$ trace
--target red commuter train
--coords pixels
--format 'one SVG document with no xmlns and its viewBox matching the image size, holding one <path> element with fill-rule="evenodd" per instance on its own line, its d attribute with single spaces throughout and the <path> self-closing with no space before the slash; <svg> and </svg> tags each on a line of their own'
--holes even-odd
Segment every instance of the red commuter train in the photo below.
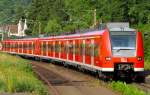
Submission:
<svg viewBox="0 0 150 95">
<path fill-rule="evenodd" d="M 84 33 L 71 34 L 71 35 L 56 36 L 43 38 L 33 38 L 9 40 L 5 40 L 1 42 L 2 46 L 1 50 L 4 52 L 21 55 L 33 57 L 43 58 L 50 59 L 57 61 L 61 61 L 63 64 L 67 64 L 75 66 L 84 69 L 92 71 L 97 73 L 101 76 L 102 75 L 106 75 L 107 77 L 114 78 L 123 77 L 132 79 L 135 78 L 141 78 L 142 80 L 142 74 L 144 70 L 144 52 L 142 36 L 141 32 L 138 31 L 124 26 L 119 26 L 117 27 L 108 27 L 103 29 L 95 30 Z"/>
</svg>

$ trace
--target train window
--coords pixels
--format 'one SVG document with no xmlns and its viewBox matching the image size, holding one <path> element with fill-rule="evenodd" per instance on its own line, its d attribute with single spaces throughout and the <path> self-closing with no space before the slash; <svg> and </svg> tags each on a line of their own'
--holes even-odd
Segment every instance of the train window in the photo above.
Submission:
<svg viewBox="0 0 150 95">
<path fill-rule="evenodd" d="M 5 49 L 5 42 L 3 42 L 3 46 Z"/>
<path fill-rule="evenodd" d="M 96 43 L 94 45 L 94 56 L 97 57 L 99 56 L 99 51 L 100 53 L 99 49 L 99 45 L 100 44 Z"/>
<path fill-rule="evenodd" d="M 32 50 L 33 46 L 32 48 L 32 43 L 29 43 L 28 49 L 31 50 Z"/>
<path fill-rule="evenodd" d="M 80 52 L 80 46 L 77 42 L 75 45 L 75 54 L 79 54 Z"/>
<path fill-rule="evenodd" d="M 73 51 L 73 43 L 71 41 L 68 45 L 69 50 L 69 54 L 70 52 L 72 55 Z"/>
<path fill-rule="evenodd" d="M 90 56 L 91 56 L 91 52 L 92 46 L 91 44 L 85 44 L 85 55 Z"/>
<path fill-rule="evenodd" d="M 7 48 L 7 42 L 5 42 L 5 48 Z"/>
<path fill-rule="evenodd" d="M 23 49 L 27 49 L 27 44 L 25 42 L 23 45 Z"/>
<path fill-rule="evenodd" d="M 52 44 L 48 44 L 48 51 L 51 52 L 53 51 L 53 45 Z"/>
<path fill-rule="evenodd" d="M 19 44 L 19 49 L 23 48 L 22 47 L 22 44 L 20 42 Z"/>
<path fill-rule="evenodd" d="M 35 47 L 35 44 L 33 42 L 31 43 L 32 51 Z"/>
<path fill-rule="evenodd" d="M 55 51 L 56 53 L 60 52 L 60 46 L 58 41 L 56 41 L 55 46 Z"/>
<path fill-rule="evenodd" d="M 43 42 L 42 45 L 42 50 L 45 51 L 46 51 L 47 46 L 46 42 Z"/>
<path fill-rule="evenodd" d="M 64 52 L 65 50 L 65 48 L 64 43 L 61 43 L 61 52 Z"/>
<path fill-rule="evenodd" d="M 83 55 L 85 51 L 84 50 L 85 44 L 80 44 L 80 55 Z"/>
<path fill-rule="evenodd" d="M 6 48 L 8 48 L 8 41 L 6 44 Z"/>
<path fill-rule="evenodd" d="M 66 44 L 64 44 L 64 52 L 68 53 L 68 45 Z"/>
<path fill-rule="evenodd" d="M 10 48 L 12 48 L 12 43 L 10 43 Z"/>
<path fill-rule="evenodd" d="M 11 48 L 11 42 L 9 45 L 9 48 Z"/>
</svg>

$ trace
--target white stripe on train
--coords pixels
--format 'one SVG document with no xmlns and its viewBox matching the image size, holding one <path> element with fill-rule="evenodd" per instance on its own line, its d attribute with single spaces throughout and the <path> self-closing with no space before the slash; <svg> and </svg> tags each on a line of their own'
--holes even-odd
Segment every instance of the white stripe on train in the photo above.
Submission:
<svg viewBox="0 0 150 95">
<path fill-rule="evenodd" d="M 22 53 L 11 52 L 7 52 L 8 53 L 15 54 L 24 55 L 34 57 L 39 57 L 48 59 L 52 59 L 56 60 L 65 61 L 67 63 L 68 61 L 68 64 L 72 65 L 76 64 L 77 65 L 83 66 L 83 68 L 87 68 L 91 69 L 92 71 L 97 70 L 107 72 L 113 72 L 114 70 L 114 68 L 105 68 L 99 67 L 92 65 L 84 64 L 82 63 L 69 60 L 57 58 L 45 56 L 37 55 L 28 54 Z M 134 68 L 134 70 L 135 72 L 144 71 L 144 68 Z M 2 52 L 6 52 L 6 51 L 4 51 Z M 86 67 L 84 67 L 84 66 L 85 66 Z"/>
</svg>

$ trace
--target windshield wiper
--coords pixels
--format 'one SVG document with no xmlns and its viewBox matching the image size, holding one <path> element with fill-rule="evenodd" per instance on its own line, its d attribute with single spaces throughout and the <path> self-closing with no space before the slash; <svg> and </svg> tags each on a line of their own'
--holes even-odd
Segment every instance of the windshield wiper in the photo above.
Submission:
<svg viewBox="0 0 150 95">
<path fill-rule="evenodd" d="M 119 48 L 121 49 L 116 49 L 117 53 L 118 52 L 121 50 L 135 50 L 132 48 Z"/>
</svg>

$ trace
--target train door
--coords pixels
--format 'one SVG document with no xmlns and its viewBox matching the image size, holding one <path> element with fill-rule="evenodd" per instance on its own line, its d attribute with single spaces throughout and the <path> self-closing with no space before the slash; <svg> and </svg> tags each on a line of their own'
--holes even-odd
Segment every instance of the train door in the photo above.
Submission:
<svg viewBox="0 0 150 95">
<path fill-rule="evenodd" d="M 7 51 L 7 42 L 4 42 L 5 44 L 4 43 L 5 51 Z"/>
<path fill-rule="evenodd" d="M 10 46 L 9 42 L 7 42 L 7 53 L 9 50 L 9 46 Z"/>
<path fill-rule="evenodd" d="M 68 46 L 68 52 L 69 60 L 73 61 L 73 40 L 70 40 Z"/>
<path fill-rule="evenodd" d="M 85 63 L 87 64 L 91 64 L 91 54 L 92 50 L 91 39 L 86 39 L 85 42 Z"/>
<path fill-rule="evenodd" d="M 11 50 L 9 51 L 13 52 L 13 42 L 11 42 Z"/>
<path fill-rule="evenodd" d="M 32 54 L 33 49 L 33 45 L 31 40 L 29 43 L 29 54 Z"/>
<path fill-rule="evenodd" d="M 80 58 L 82 58 L 82 56 L 80 54 L 80 41 L 79 40 L 75 40 L 75 60 L 76 62 L 80 62 Z"/>
<path fill-rule="evenodd" d="M 35 52 L 35 41 L 32 41 L 32 55 L 36 54 L 35 53 L 34 50 Z"/>
<path fill-rule="evenodd" d="M 53 41 L 52 44 L 53 44 L 52 53 L 53 57 L 55 57 L 55 41 Z"/>
<path fill-rule="evenodd" d="M 66 41 L 61 41 L 61 59 L 66 59 L 67 55 L 66 53 L 66 49 L 65 45 Z"/>
<path fill-rule="evenodd" d="M 83 41 L 81 40 L 75 40 L 75 61 L 81 63 L 83 62 Z"/>
<path fill-rule="evenodd" d="M 21 41 L 21 53 L 23 53 L 23 49 L 24 49 L 23 45 L 23 41 Z"/>
<path fill-rule="evenodd" d="M 53 45 L 52 41 L 48 41 L 48 49 L 47 53 L 48 51 L 48 56 L 51 57 L 52 57 L 53 52 L 52 54 Z"/>
<path fill-rule="evenodd" d="M 37 55 L 41 55 L 41 42 L 38 38 L 35 43 L 35 54 Z"/>
<path fill-rule="evenodd" d="M 17 53 L 19 53 L 19 41 L 17 41 Z"/>
<path fill-rule="evenodd" d="M 42 41 L 41 44 L 41 54 L 42 56 L 46 56 L 47 54 L 47 45 L 46 41 Z"/>
<path fill-rule="evenodd" d="M 23 53 L 25 53 L 25 48 L 26 50 L 25 46 L 25 42 L 23 40 Z"/>
<path fill-rule="evenodd" d="M 26 53 L 29 54 L 30 54 L 30 41 L 27 41 L 26 46 L 26 51 L 27 49 Z"/>
<path fill-rule="evenodd" d="M 101 48 L 101 44 L 102 40 L 101 41 L 101 36 L 98 36 L 100 37 L 94 38 L 93 43 L 93 48 L 94 46 L 93 52 L 94 50 L 93 54 L 94 58 L 94 65 L 97 66 L 101 67 L 102 65 L 100 62 L 101 50 L 100 52 Z"/>
<path fill-rule="evenodd" d="M 21 42 L 19 40 L 18 45 L 18 53 L 21 53 Z"/>
<path fill-rule="evenodd" d="M 13 42 L 13 52 L 15 52 L 15 42 Z"/>
<path fill-rule="evenodd" d="M 28 41 L 24 42 L 24 53 L 27 53 L 27 42 Z"/>
<path fill-rule="evenodd" d="M 59 53 L 60 49 L 59 45 L 59 41 L 55 41 L 55 57 L 58 58 L 59 58 Z"/>
<path fill-rule="evenodd" d="M 12 50 L 12 42 L 10 40 L 9 44 L 10 42 L 10 47 L 9 51 L 11 52 Z"/>
<path fill-rule="evenodd" d="M 6 51 L 6 45 L 5 47 L 6 42 L 3 42 L 3 51 Z"/>
</svg>

